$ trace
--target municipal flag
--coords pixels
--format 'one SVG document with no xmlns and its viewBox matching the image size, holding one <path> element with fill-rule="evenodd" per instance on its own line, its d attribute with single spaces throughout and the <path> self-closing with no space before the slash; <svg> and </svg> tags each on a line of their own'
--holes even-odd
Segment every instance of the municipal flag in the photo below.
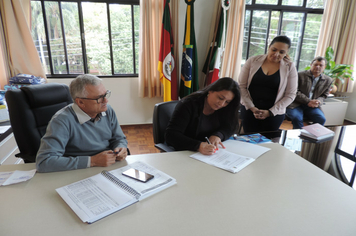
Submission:
<svg viewBox="0 0 356 236">
<path fill-rule="evenodd" d="M 171 23 L 170 9 L 169 4 L 170 0 L 164 0 L 164 9 L 161 34 L 160 49 L 158 66 L 158 70 L 160 73 L 160 80 L 163 85 L 164 92 L 163 99 L 164 97 L 164 102 L 174 100 L 178 100 L 177 75 L 175 66 L 174 51 L 173 52 L 174 45 L 172 28 Z"/>
<path fill-rule="evenodd" d="M 187 7 L 185 23 L 185 30 L 183 42 L 183 51 L 182 60 L 181 75 L 180 90 L 179 94 L 181 98 L 185 97 L 185 96 L 198 90 L 199 89 L 198 72 L 198 63 L 196 41 L 195 37 L 194 20 L 194 0 L 185 0 Z"/>
<path fill-rule="evenodd" d="M 222 1 L 222 6 L 219 10 L 220 12 L 218 16 L 219 20 L 217 23 L 217 27 L 215 27 L 214 37 L 210 47 L 209 52 L 204 65 L 202 72 L 206 74 L 205 81 L 205 85 L 209 85 L 219 79 L 220 75 L 219 74 L 225 48 L 226 28 L 227 24 L 226 21 L 227 11 L 229 8 L 229 1 L 225 0 L 226 1 Z"/>
</svg>

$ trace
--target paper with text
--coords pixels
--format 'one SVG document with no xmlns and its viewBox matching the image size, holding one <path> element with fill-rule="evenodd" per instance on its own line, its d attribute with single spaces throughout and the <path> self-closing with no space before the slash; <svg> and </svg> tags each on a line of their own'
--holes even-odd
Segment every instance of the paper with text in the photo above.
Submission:
<svg viewBox="0 0 356 236">
<path fill-rule="evenodd" d="M 125 207 L 138 201 L 135 198 L 118 187 L 100 174 L 91 177 L 71 184 L 55 190 L 73 210 L 83 222 L 94 222 L 99 219 L 116 211 L 118 207 Z"/>
<path fill-rule="evenodd" d="M 145 163 L 139 161 L 129 165 L 110 171 L 105 170 L 96 175 L 56 189 L 58 193 L 83 222 L 92 223 L 143 199 L 175 184 L 176 184 L 176 180 L 164 173 Z M 122 172 L 130 168 L 135 168 L 154 175 L 153 179 L 145 183 L 137 181 L 122 175 Z"/>
<path fill-rule="evenodd" d="M 226 149 L 227 150 L 234 153 L 251 158 L 256 159 L 271 149 L 257 144 L 248 143 L 235 140 L 227 140 L 223 142 L 223 143 Z"/>
<path fill-rule="evenodd" d="M 196 153 L 190 156 L 191 157 L 198 160 L 217 167 L 228 171 L 234 173 L 236 173 L 244 168 L 248 165 L 252 163 L 255 159 L 240 155 L 233 153 L 230 152 L 223 149 L 219 149 L 217 152 L 212 155 L 204 155 L 200 153 Z"/>
<path fill-rule="evenodd" d="M 18 170 L 10 172 L 0 172 L 0 186 L 4 186 L 24 182 L 30 179 L 35 175 L 36 171 L 36 169 L 32 169 L 34 170 L 26 171 L 20 171 Z"/>
</svg>

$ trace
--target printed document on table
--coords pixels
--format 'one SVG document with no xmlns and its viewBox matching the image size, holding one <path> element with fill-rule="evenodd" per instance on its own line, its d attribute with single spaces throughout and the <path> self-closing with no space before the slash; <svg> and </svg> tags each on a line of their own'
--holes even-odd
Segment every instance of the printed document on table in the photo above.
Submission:
<svg viewBox="0 0 356 236">
<path fill-rule="evenodd" d="M 234 173 L 236 173 L 244 168 L 253 162 L 255 159 L 230 152 L 223 149 L 219 149 L 217 152 L 211 155 L 206 155 L 202 154 L 199 152 L 192 155 L 190 157 L 214 166 L 228 171 Z"/>
<path fill-rule="evenodd" d="M 0 186 L 4 186 L 8 185 L 15 184 L 26 181 L 30 179 L 35 175 L 36 171 L 36 169 L 32 169 L 34 170 L 26 171 L 20 171 L 18 170 L 10 172 L 0 172 Z"/>
<path fill-rule="evenodd" d="M 92 223 L 100 219 L 117 211 L 119 206 L 123 208 L 138 201 L 136 198 L 124 191 L 115 184 L 104 177 L 100 174 L 91 177 L 71 184 L 57 189 L 56 190 L 63 199 L 73 210 L 83 222 Z"/>
<path fill-rule="evenodd" d="M 78 216 L 83 222 L 92 223 L 109 215 L 124 208 L 173 185 L 176 184 L 176 180 L 166 174 L 143 162 L 138 161 L 129 165 L 110 171 L 104 170 L 100 173 L 96 175 L 56 189 L 58 193 L 62 198 Z M 145 172 L 154 175 L 154 178 L 145 183 L 138 181 L 122 175 L 122 172 L 130 168 L 134 168 Z"/>
<path fill-rule="evenodd" d="M 270 148 L 269 148 L 255 144 L 234 140 L 227 140 L 223 142 L 223 143 L 227 151 L 228 150 L 234 153 L 251 158 L 256 159 L 266 152 L 270 150 Z M 219 147 L 220 151 L 221 147 Z"/>
</svg>

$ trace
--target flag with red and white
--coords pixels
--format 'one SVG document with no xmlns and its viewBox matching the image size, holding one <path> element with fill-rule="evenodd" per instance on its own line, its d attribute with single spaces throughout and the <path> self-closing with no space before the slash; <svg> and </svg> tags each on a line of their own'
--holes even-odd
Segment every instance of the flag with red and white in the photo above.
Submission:
<svg viewBox="0 0 356 236">
<path fill-rule="evenodd" d="M 164 10 L 162 24 L 161 37 L 159 57 L 158 70 L 160 73 L 160 81 L 162 82 L 164 90 L 164 96 L 163 94 L 164 101 L 178 100 L 178 96 L 177 75 L 175 65 L 174 53 L 173 49 L 174 49 L 173 33 L 172 31 L 170 9 L 169 4 L 170 0 L 164 0 Z"/>
</svg>

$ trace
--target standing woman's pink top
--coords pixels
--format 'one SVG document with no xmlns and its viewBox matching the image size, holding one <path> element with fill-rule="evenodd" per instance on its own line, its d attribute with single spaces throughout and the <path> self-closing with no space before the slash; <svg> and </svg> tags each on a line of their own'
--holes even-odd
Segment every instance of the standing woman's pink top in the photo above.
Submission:
<svg viewBox="0 0 356 236">
<path fill-rule="evenodd" d="M 273 107 L 269 109 L 273 114 L 274 116 L 277 115 L 285 114 L 287 106 L 293 102 L 296 96 L 298 85 L 298 76 L 296 68 L 293 62 L 286 58 L 285 58 L 280 61 L 280 66 L 279 70 L 280 76 L 280 82 L 276 100 Z M 266 60 L 267 54 L 252 57 L 247 60 L 240 73 L 238 80 L 240 88 L 241 94 L 241 103 L 245 106 L 246 110 L 255 107 L 249 92 L 248 89 L 254 75 L 262 65 L 265 60 Z"/>
</svg>

